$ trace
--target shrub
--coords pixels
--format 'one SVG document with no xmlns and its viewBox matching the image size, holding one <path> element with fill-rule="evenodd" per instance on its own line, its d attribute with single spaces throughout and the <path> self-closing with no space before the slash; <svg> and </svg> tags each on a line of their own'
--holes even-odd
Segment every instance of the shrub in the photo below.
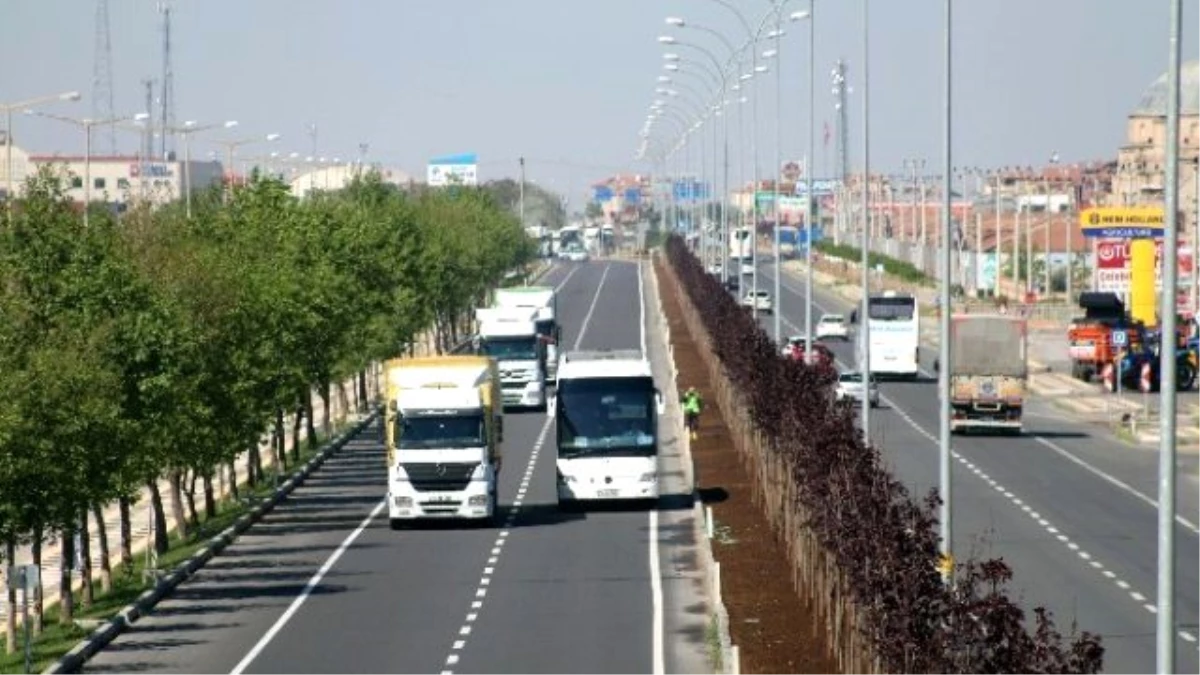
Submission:
<svg viewBox="0 0 1200 675">
<path fill-rule="evenodd" d="M 745 459 L 755 467 L 766 516 L 786 542 L 797 571 L 798 590 L 830 621 L 830 648 L 843 664 L 892 672 L 1099 672 L 1104 651 L 1099 637 L 1086 632 L 1065 643 L 1044 607 L 1035 608 L 1032 634 L 1026 624 L 1024 611 L 1008 597 L 1005 588 L 1013 573 L 1002 560 L 961 562 L 953 584 L 944 584 L 936 565 L 939 559 L 935 491 L 918 503 L 884 467 L 878 450 L 864 443 L 849 405 L 832 403 L 832 377 L 825 371 L 779 357 L 777 346 L 702 267 L 678 236 L 667 240 L 667 259 L 692 306 L 725 381 L 717 389 L 730 392 L 734 405 L 725 408 L 732 419 L 748 419 L 755 433 L 735 434 Z"/>
</svg>

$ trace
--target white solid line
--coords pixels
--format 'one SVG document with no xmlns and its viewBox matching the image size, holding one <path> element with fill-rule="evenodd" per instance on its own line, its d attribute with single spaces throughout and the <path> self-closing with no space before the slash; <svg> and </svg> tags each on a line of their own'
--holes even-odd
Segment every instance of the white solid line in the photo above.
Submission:
<svg viewBox="0 0 1200 675">
<path fill-rule="evenodd" d="M 240 675 L 259 655 L 288 622 L 333 566 L 385 507 L 387 500 L 381 500 L 355 530 L 349 534 L 309 581 L 287 609 L 238 664 L 231 670 L 231 675 Z"/>
<path fill-rule="evenodd" d="M 658 512 L 656 508 L 649 511 L 649 560 L 652 608 L 652 666 L 654 675 L 662 675 L 665 671 L 663 635 L 663 597 L 658 538 Z"/>
<path fill-rule="evenodd" d="M 603 272 L 592 301 L 581 325 L 581 329 L 571 350 L 577 351 L 585 335 L 597 305 L 603 287 L 610 269 L 612 265 L 606 265 Z"/>
</svg>

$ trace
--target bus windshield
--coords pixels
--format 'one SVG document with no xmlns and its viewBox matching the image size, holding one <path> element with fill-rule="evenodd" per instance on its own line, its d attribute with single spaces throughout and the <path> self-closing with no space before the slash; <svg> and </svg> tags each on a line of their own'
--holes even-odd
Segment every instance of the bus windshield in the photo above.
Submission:
<svg viewBox="0 0 1200 675">
<path fill-rule="evenodd" d="M 912 321 L 916 310 L 915 299 L 910 297 L 879 297 L 868 300 L 869 320 L 880 321 Z"/>
<path fill-rule="evenodd" d="M 566 458 L 602 455 L 639 456 L 653 456 L 656 452 L 655 392 L 651 378 L 614 378 L 563 380 L 559 384 L 556 419 L 559 457 Z"/>
</svg>

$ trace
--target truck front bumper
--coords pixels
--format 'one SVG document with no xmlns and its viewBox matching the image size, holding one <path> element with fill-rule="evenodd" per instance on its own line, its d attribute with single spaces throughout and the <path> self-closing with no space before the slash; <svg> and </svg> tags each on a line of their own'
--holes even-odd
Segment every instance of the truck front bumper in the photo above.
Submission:
<svg viewBox="0 0 1200 675">
<path fill-rule="evenodd" d="M 539 381 L 510 385 L 504 384 L 501 391 L 504 406 L 539 407 L 545 403 L 545 389 Z"/>
<path fill-rule="evenodd" d="M 416 491 L 409 482 L 392 480 L 389 484 L 387 499 L 390 520 L 445 519 L 486 519 L 494 516 L 494 504 L 491 496 L 495 487 L 484 480 L 471 481 L 464 490 L 454 492 Z"/>
</svg>

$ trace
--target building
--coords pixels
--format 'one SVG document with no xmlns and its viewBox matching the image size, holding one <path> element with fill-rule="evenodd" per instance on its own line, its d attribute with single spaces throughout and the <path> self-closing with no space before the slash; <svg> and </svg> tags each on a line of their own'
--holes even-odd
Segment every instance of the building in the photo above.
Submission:
<svg viewBox="0 0 1200 675">
<path fill-rule="evenodd" d="M 156 204 L 164 204 L 183 195 L 184 183 L 189 182 L 193 192 L 203 190 L 221 181 L 222 174 L 221 163 L 213 161 L 193 161 L 189 163 L 190 176 L 186 176 L 183 161 L 145 161 L 136 155 L 94 155 L 89 158 L 77 155 L 33 155 L 14 144 L 11 149 L 13 169 L 12 178 L 13 193 L 18 196 L 22 193 L 25 180 L 44 167 L 48 167 L 63 178 L 68 197 L 82 204 L 90 195 L 84 184 L 85 178 L 90 172 L 91 180 L 90 198 L 94 202 L 100 201 L 122 206 L 143 196 Z M 7 164 L 4 158 L 3 132 L 0 132 L 0 195 L 5 194 L 8 185 Z"/>
<path fill-rule="evenodd" d="M 8 161 L 5 159 L 11 159 L 12 167 L 11 183 L 14 194 L 20 194 L 26 176 L 30 173 L 28 153 L 16 145 L 7 148 L 7 134 L 6 130 L 0 130 L 0 198 L 7 198 L 7 192 L 10 182 Z"/>
<path fill-rule="evenodd" d="M 1118 149 L 1117 168 L 1108 202 L 1112 205 L 1150 205 L 1163 203 L 1165 186 L 1167 77 L 1165 73 L 1149 85 L 1138 104 L 1127 117 L 1125 143 Z M 1200 62 L 1190 61 L 1181 66 L 1179 151 L 1180 155 L 1180 207 L 1186 220 L 1180 225 L 1185 231 L 1194 232 L 1196 224 L 1197 160 L 1200 147 Z"/>
<path fill-rule="evenodd" d="M 345 188 L 366 170 L 361 164 L 340 164 L 339 165 L 325 166 L 303 173 L 293 171 L 290 177 L 285 178 L 294 196 L 303 197 L 314 191 L 324 191 L 339 190 Z M 408 186 L 413 184 L 414 180 L 411 175 L 399 169 L 382 167 L 370 167 L 379 171 L 382 181 L 400 186 Z"/>
</svg>

